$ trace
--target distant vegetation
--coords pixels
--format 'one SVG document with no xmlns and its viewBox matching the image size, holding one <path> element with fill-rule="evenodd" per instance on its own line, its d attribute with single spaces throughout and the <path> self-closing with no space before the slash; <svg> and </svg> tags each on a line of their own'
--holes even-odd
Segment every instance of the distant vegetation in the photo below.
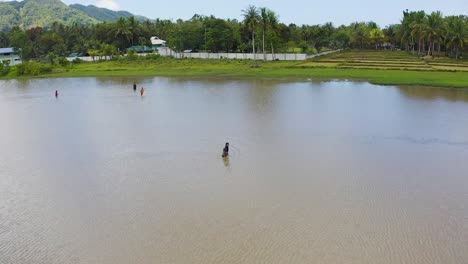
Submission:
<svg viewBox="0 0 468 264">
<path fill-rule="evenodd" d="M 47 27 L 54 22 L 66 25 L 80 24 L 85 25 L 97 24 L 99 21 L 86 15 L 80 11 L 69 7 L 65 4 L 58 0 L 26 0 L 19 2 L 0 2 L 0 30 L 7 31 L 17 27 L 26 29 L 38 27 Z"/>
<path fill-rule="evenodd" d="M 73 4 L 68 7 L 70 7 L 81 11 L 92 18 L 93 18 L 99 21 L 106 22 L 115 22 L 121 17 L 129 18 L 135 15 L 127 11 L 115 11 L 104 8 L 97 7 L 93 5 L 83 6 L 85 5 L 77 4 Z M 134 16 L 141 22 L 148 20 L 148 18 L 141 16 Z"/>
<path fill-rule="evenodd" d="M 468 48 L 468 17 L 464 15 L 444 17 L 439 11 L 427 14 L 423 11 L 404 11 L 400 23 L 381 28 L 374 22 L 357 22 L 336 27 L 331 22 L 320 25 L 307 25 L 285 24 L 280 21 L 277 13 L 267 8 L 250 6 L 240 11 L 243 16 L 242 21 L 197 15 L 186 21 L 180 19 L 176 21 L 157 19 L 153 21 L 147 20 L 142 22 L 134 16 L 126 17 L 130 14 L 123 11 L 119 13 L 91 6 L 87 7 L 74 5 L 78 10 L 67 6 L 58 0 L 27 0 L 23 2 L 0 3 L 0 25 L 4 25 L 6 19 L 20 24 L 0 33 L 0 47 L 12 46 L 21 50 L 21 57 L 26 60 L 33 58 L 44 58 L 51 52 L 60 58 L 73 52 L 100 55 L 112 55 L 125 53 L 128 47 L 136 45 L 150 45 L 150 36 L 156 36 L 167 41 L 168 46 L 177 51 L 185 50 L 219 52 L 252 52 L 261 53 L 298 52 L 313 53 L 325 50 L 342 48 L 389 50 L 404 50 L 416 56 L 461 58 Z M 96 19 L 112 20 L 119 16 L 116 22 L 98 23 Z M 52 16 L 59 19 L 51 23 Z M 91 18 L 83 12 L 96 17 Z"/>
<path fill-rule="evenodd" d="M 23 29 L 29 29 L 37 27 L 48 28 L 54 23 L 59 23 L 70 26 L 75 24 L 86 25 L 95 24 L 101 22 L 115 22 L 121 17 L 129 18 L 134 15 L 126 11 L 115 11 L 90 5 L 86 6 L 78 4 L 68 6 L 59 0 L 27 0 L 23 1 L 0 2 L 0 31 L 8 31 L 15 27 L 19 27 Z M 148 19 L 141 16 L 136 16 L 137 20 L 143 21 Z"/>
</svg>

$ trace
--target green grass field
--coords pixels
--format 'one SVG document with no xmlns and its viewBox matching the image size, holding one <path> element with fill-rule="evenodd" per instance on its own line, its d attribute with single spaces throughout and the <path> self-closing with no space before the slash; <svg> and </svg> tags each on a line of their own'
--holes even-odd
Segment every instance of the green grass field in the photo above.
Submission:
<svg viewBox="0 0 468 264">
<path fill-rule="evenodd" d="M 290 61 L 258 62 L 259 68 L 252 67 L 254 61 L 244 60 L 214 60 L 161 58 L 153 59 L 139 59 L 134 61 L 122 60 L 75 64 L 72 68 L 65 69 L 57 66 L 51 73 L 40 75 L 36 77 L 71 77 L 106 76 L 195 76 L 218 77 L 258 78 L 305 79 L 340 79 L 367 80 L 372 83 L 387 85 L 417 85 L 447 87 L 468 88 L 468 62 L 451 60 L 446 58 L 425 61 L 412 56 L 404 52 L 392 51 L 345 51 L 304 61 Z M 14 71 L 6 78 L 14 78 Z"/>
</svg>

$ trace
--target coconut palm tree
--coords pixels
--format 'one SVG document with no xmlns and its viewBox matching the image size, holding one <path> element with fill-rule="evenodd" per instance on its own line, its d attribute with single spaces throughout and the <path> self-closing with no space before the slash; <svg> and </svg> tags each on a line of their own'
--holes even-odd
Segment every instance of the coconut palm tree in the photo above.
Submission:
<svg viewBox="0 0 468 264">
<path fill-rule="evenodd" d="M 427 51 L 427 56 L 434 55 L 435 45 L 436 42 L 440 43 L 442 41 L 444 29 L 445 28 L 444 21 L 442 15 L 443 14 L 439 11 L 435 12 L 433 12 L 428 16 L 427 17 L 427 25 L 425 28 L 425 34 L 429 43 L 428 52 Z M 439 50 L 440 52 L 440 48 L 439 46 Z"/>
<path fill-rule="evenodd" d="M 259 13 L 257 8 L 253 5 L 249 5 L 247 9 L 243 10 L 244 22 L 250 32 L 251 32 L 252 36 L 252 49 L 255 65 L 257 66 L 256 58 L 255 53 L 255 31 L 259 23 L 260 19 Z"/>
<path fill-rule="evenodd" d="M 447 26 L 447 36 L 446 34 L 447 47 L 452 49 L 452 53 L 455 52 L 455 58 L 458 59 L 459 57 L 459 51 L 463 51 L 464 45 L 468 40 L 468 33 L 465 27 L 464 22 L 462 16 L 451 16 L 446 18 Z"/>
<path fill-rule="evenodd" d="M 116 21 L 115 26 L 116 26 L 115 31 L 115 36 L 116 38 L 121 40 L 122 44 L 121 48 L 126 48 L 127 45 L 129 40 L 131 39 L 132 33 L 126 19 L 123 17 L 121 17 Z"/>
<path fill-rule="evenodd" d="M 411 33 L 411 37 L 418 40 L 418 55 L 421 55 L 421 52 L 424 52 L 425 47 L 425 43 L 427 23 L 423 20 L 424 21 L 416 21 L 411 24 L 411 29 L 412 27 Z"/>
<path fill-rule="evenodd" d="M 418 41 L 418 55 L 422 55 L 420 53 L 425 51 L 425 42 L 427 30 L 427 19 L 426 15 L 424 11 L 418 11 L 420 12 L 415 12 L 411 14 L 411 22 L 410 27 L 411 29 L 410 34 L 413 39 L 417 39 Z"/>
<path fill-rule="evenodd" d="M 278 28 L 279 21 L 279 17 L 278 16 L 274 11 L 270 10 L 267 11 L 268 23 L 268 27 L 270 30 L 270 40 L 272 56 L 274 56 L 274 52 L 273 39 L 275 35 Z"/>
<path fill-rule="evenodd" d="M 266 61 L 265 44 L 265 32 L 267 31 L 268 23 L 268 9 L 264 7 L 260 8 L 260 23 L 262 30 L 262 39 L 263 57 L 264 61 Z"/>
<path fill-rule="evenodd" d="M 132 16 L 128 18 L 127 22 L 130 33 L 130 35 L 131 45 L 133 46 L 135 41 L 140 34 L 140 22 L 133 16 Z"/>
</svg>

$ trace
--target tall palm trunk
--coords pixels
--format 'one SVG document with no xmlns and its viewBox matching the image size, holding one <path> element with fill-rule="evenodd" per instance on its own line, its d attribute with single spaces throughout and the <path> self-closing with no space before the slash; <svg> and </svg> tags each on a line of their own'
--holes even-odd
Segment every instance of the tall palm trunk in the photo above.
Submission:
<svg viewBox="0 0 468 264">
<path fill-rule="evenodd" d="M 252 33 L 252 45 L 253 53 L 253 57 L 255 64 L 256 67 L 257 65 L 256 57 L 255 48 L 255 35 L 253 30 Z"/>
<path fill-rule="evenodd" d="M 276 60 L 275 59 L 274 53 L 273 42 L 271 42 L 271 46 L 272 56 L 272 60 Z"/>
<path fill-rule="evenodd" d="M 422 44 L 421 46 L 422 41 L 423 40 L 419 39 L 418 44 L 418 56 L 420 56 L 421 52 L 421 48 Z"/>
<path fill-rule="evenodd" d="M 263 43 L 263 53 L 264 61 L 266 61 L 265 45 L 265 30 L 263 30 L 263 41 L 262 39 Z"/>
</svg>

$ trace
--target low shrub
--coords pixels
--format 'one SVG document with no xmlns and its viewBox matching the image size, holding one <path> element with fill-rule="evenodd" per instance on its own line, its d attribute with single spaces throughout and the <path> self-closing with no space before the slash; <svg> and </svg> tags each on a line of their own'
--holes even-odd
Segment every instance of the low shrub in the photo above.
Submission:
<svg viewBox="0 0 468 264">
<path fill-rule="evenodd" d="M 146 60 L 157 60 L 161 58 L 161 55 L 153 53 L 151 54 L 149 54 L 143 57 Z"/>
<path fill-rule="evenodd" d="M 52 65 L 33 61 L 31 62 L 25 62 L 16 66 L 18 75 L 23 75 L 36 76 L 40 74 L 49 73 L 52 71 L 53 67 Z"/>
<path fill-rule="evenodd" d="M 0 63 L 0 76 L 4 76 L 8 74 L 10 72 L 9 61 L 5 61 L 4 63 Z"/>
<path fill-rule="evenodd" d="M 64 57 L 60 57 L 59 59 L 58 57 L 58 63 L 63 67 L 65 67 L 69 65 L 69 61 Z"/>
<path fill-rule="evenodd" d="M 77 57 L 78 58 L 73 59 L 72 63 L 75 64 L 79 64 L 83 62 L 83 60 L 81 60 L 81 59 Z"/>
</svg>

